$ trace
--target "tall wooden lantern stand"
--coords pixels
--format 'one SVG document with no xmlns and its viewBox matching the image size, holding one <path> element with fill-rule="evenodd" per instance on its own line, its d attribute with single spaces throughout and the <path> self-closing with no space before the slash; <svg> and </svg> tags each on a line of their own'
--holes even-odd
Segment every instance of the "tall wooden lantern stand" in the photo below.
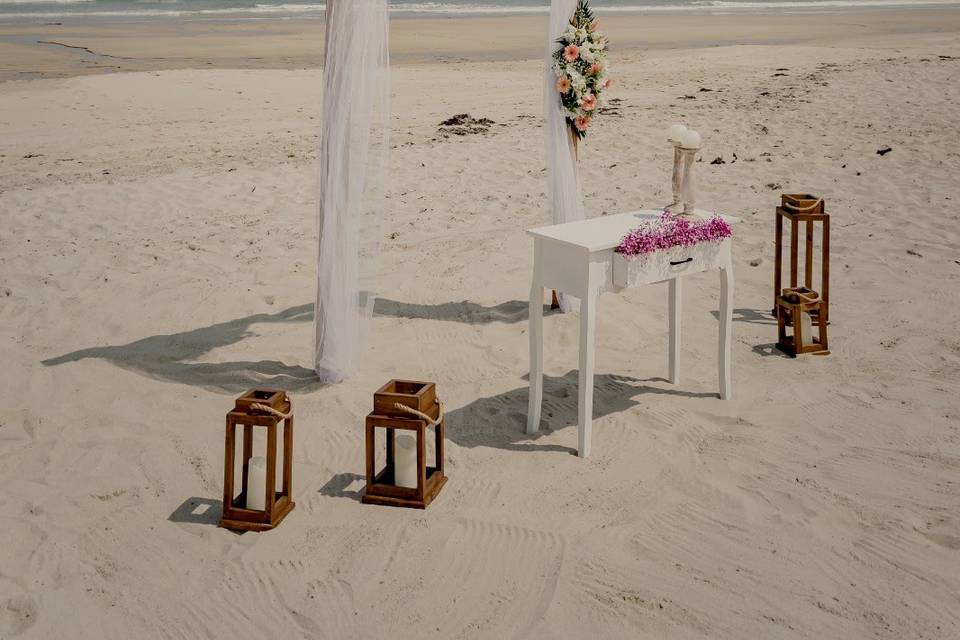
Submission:
<svg viewBox="0 0 960 640">
<path fill-rule="evenodd" d="M 392 379 L 374 394 L 374 410 L 366 418 L 365 430 L 366 452 L 366 476 L 367 484 L 362 503 L 425 509 L 437 496 L 447 480 L 444 474 L 444 416 L 434 383 Z M 386 442 L 385 466 L 378 471 L 376 467 L 376 434 L 379 429 L 385 430 Z M 434 461 L 429 461 L 427 443 L 431 427 L 435 430 Z"/>
<path fill-rule="evenodd" d="M 778 322 L 778 349 L 793 356 L 808 353 L 823 355 L 830 353 L 827 347 L 827 326 L 829 322 L 829 305 L 830 219 L 822 199 L 808 194 L 783 194 L 781 204 L 776 210 L 776 226 L 774 270 L 774 314 Z M 784 221 L 789 222 L 789 287 L 783 285 Z M 801 224 L 804 231 L 803 285 L 799 283 L 799 249 Z M 815 260 L 815 228 L 818 224 L 821 228 L 819 250 L 819 260 Z M 819 290 L 814 289 L 814 262 L 820 262 Z M 787 335 L 786 327 L 792 327 L 793 335 Z"/>
<path fill-rule="evenodd" d="M 251 390 L 236 400 L 234 408 L 226 415 L 223 514 L 218 526 L 230 529 L 249 531 L 265 531 L 276 527 L 295 506 L 292 497 L 293 413 L 291 401 L 283 391 Z M 236 433 L 238 426 L 242 426 L 242 484 L 240 493 L 235 495 L 234 477 L 235 473 Z M 253 457 L 253 443 L 254 427 L 266 428 L 266 453 L 264 457 Z M 282 482 L 279 492 L 276 487 L 276 478 L 278 451 L 278 426 L 283 422 Z"/>
</svg>

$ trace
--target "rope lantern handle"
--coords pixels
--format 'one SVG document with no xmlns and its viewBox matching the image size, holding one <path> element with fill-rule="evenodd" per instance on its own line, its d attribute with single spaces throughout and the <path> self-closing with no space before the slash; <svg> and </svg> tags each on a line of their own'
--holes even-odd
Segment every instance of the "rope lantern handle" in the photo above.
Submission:
<svg viewBox="0 0 960 640">
<path fill-rule="evenodd" d="M 785 288 L 783 291 L 783 297 L 793 304 L 801 303 L 810 304 L 818 302 L 821 300 L 821 295 L 815 291 L 798 288 Z"/>
<path fill-rule="evenodd" d="M 289 413 L 282 412 L 270 406 L 259 403 L 251 403 L 250 407 L 255 410 L 266 412 L 282 419 L 291 419 L 293 415 L 292 409 Z"/>
<path fill-rule="evenodd" d="M 439 407 L 438 418 L 435 420 L 425 413 L 398 402 L 393 405 L 395 409 L 414 415 L 426 421 L 430 427 L 434 427 L 438 426 L 444 417 L 443 405 L 439 399 L 434 400 Z"/>
<path fill-rule="evenodd" d="M 782 206 L 795 212 L 802 213 L 814 210 L 821 205 L 823 201 L 822 198 L 817 198 L 812 204 L 805 207 L 799 207 L 788 202 L 784 202 Z"/>
</svg>

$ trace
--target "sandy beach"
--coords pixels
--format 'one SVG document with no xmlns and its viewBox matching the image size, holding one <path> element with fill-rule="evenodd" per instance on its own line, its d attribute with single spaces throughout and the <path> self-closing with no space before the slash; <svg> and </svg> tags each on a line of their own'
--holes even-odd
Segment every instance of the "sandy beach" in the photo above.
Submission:
<svg viewBox="0 0 960 640">
<path fill-rule="evenodd" d="M 616 16 L 607 20 L 616 90 L 580 156 L 586 206 L 591 217 L 667 204 L 671 150 L 662 133 L 671 122 L 687 122 L 705 135 L 698 172 L 704 206 L 743 218 L 734 230 L 735 294 L 732 401 L 716 398 L 716 277 L 704 273 L 685 282 L 681 383 L 666 382 L 666 285 L 605 294 L 599 306 L 592 456 L 576 458 L 577 316 L 548 313 L 544 421 L 540 435 L 525 436 L 528 360 L 527 307 L 533 248 L 524 229 L 549 223 L 540 85 L 545 17 L 394 21 L 390 175 L 380 257 L 381 287 L 362 375 L 338 385 L 321 387 L 311 373 L 322 24 L 308 22 L 0 25 L 0 538 L 0 638 L 710 638 L 960 638 L 960 214 L 957 189 L 960 172 L 960 9 L 759 16 Z M 449 483 L 426 512 L 363 505 L 363 423 L 376 388 L 392 377 L 434 380 L 446 405 Z M 256 385 L 288 389 L 295 409 L 294 510 L 274 532 L 240 535 L 218 528 L 223 467 L 223 420 L 236 395 Z M 823 195 L 832 214 L 831 356 L 791 359 L 778 352 L 771 310 L 774 208 L 782 191 Z M 486 133 L 449 136 L 437 125 L 459 112 L 494 121 Z"/>
</svg>

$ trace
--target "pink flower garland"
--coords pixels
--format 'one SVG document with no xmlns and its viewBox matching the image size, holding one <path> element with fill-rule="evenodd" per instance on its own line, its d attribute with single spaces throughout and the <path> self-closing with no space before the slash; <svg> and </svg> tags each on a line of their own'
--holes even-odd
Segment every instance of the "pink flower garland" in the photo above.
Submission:
<svg viewBox="0 0 960 640">
<path fill-rule="evenodd" d="M 626 256 L 641 256 L 678 246 L 688 247 L 701 243 L 718 241 L 732 236 L 732 229 L 718 214 L 707 220 L 690 220 L 664 211 L 657 221 L 645 223 L 627 234 L 615 251 Z"/>
</svg>

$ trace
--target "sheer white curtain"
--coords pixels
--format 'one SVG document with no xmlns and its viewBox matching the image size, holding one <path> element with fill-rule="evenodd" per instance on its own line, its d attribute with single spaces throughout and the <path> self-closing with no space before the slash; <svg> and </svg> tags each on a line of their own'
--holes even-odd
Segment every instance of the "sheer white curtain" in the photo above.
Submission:
<svg viewBox="0 0 960 640">
<path fill-rule="evenodd" d="M 328 0 L 326 19 L 326 51 L 324 64 L 320 154 L 319 211 L 320 226 L 315 317 L 315 371 L 324 382 L 337 382 L 356 374 L 365 345 L 367 329 L 375 300 L 375 278 L 388 148 L 389 104 L 388 0 Z M 555 224 L 584 218 L 574 147 L 556 89 L 550 59 L 559 38 L 576 6 L 576 0 L 552 0 L 545 58 L 544 89 L 550 200 Z M 561 306 L 564 311 L 575 310 L 578 300 L 561 295 Z"/>
<path fill-rule="evenodd" d="M 557 40 L 566 28 L 577 4 L 577 0 L 552 0 L 546 46 L 544 78 L 544 91 L 549 190 L 554 224 L 585 219 L 576 161 L 576 153 L 559 95 L 555 87 L 556 77 L 552 69 L 552 56 L 558 46 Z M 578 299 L 560 294 L 561 310 L 565 312 L 574 311 L 579 307 Z"/>
<path fill-rule="evenodd" d="M 376 261 L 384 201 L 383 194 L 388 147 L 389 99 L 388 15 L 386 0 L 328 0 L 326 18 L 326 50 L 324 63 L 320 153 L 319 204 L 320 231 L 315 319 L 315 371 L 324 382 L 338 382 L 357 373 L 375 298 Z"/>
</svg>

